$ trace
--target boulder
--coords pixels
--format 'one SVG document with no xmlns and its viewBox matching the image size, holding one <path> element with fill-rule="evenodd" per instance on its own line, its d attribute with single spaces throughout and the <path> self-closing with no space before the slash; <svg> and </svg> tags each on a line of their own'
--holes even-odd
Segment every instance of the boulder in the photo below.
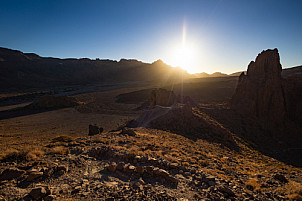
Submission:
<svg viewBox="0 0 302 201">
<path fill-rule="evenodd" d="M 125 167 L 125 163 L 123 162 L 119 162 L 116 167 L 116 169 L 122 172 L 124 171 Z"/>
<path fill-rule="evenodd" d="M 136 136 L 136 135 L 135 131 L 129 128 L 125 127 L 123 127 L 121 132 L 120 133 L 120 134 L 125 135 L 132 136 Z"/>
<path fill-rule="evenodd" d="M 118 165 L 114 162 L 110 164 L 107 168 L 108 171 L 112 173 L 114 173 L 116 170 L 117 166 Z"/>
<path fill-rule="evenodd" d="M 177 102 L 177 98 L 173 91 L 169 91 L 165 89 L 160 88 L 152 90 L 150 98 L 150 108 L 152 108 L 157 105 L 167 107 L 171 106 L 175 103 Z"/>
<path fill-rule="evenodd" d="M 219 191 L 226 194 L 231 197 L 234 197 L 235 195 L 235 194 L 232 190 L 227 187 L 223 186 L 222 186 L 218 188 Z"/>
<path fill-rule="evenodd" d="M 35 171 L 34 171 L 30 173 L 26 179 L 26 181 L 29 181 L 30 182 L 35 180 L 43 176 L 43 172 Z"/>
<path fill-rule="evenodd" d="M 276 173 L 278 174 L 274 174 L 273 177 L 274 179 L 279 181 L 283 183 L 287 183 L 288 181 L 288 180 L 284 175 L 280 174 Z"/>
<path fill-rule="evenodd" d="M 68 166 L 60 165 L 56 167 L 56 171 L 58 175 L 63 175 L 67 173 L 68 171 Z"/>
<path fill-rule="evenodd" d="M 91 136 L 95 135 L 100 134 L 102 133 L 104 129 L 101 127 L 96 126 L 98 125 L 89 125 L 89 131 L 88 135 Z"/>
<path fill-rule="evenodd" d="M 34 200 L 39 200 L 44 197 L 48 194 L 49 194 L 48 190 L 46 188 L 42 187 L 40 187 L 32 189 L 30 193 L 29 194 L 33 199 Z"/>
<path fill-rule="evenodd" d="M 4 170 L 0 175 L 0 181 L 5 180 L 10 180 L 18 178 L 25 174 L 26 171 L 17 169 L 18 168 L 8 168 Z"/>
</svg>

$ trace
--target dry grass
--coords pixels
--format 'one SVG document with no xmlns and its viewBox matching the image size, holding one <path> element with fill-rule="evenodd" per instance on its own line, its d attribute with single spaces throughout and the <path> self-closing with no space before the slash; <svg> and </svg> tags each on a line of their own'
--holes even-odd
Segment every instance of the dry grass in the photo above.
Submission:
<svg viewBox="0 0 302 201">
<path fill-rule="evenodd" d="M 38 159 L 43 156 L 45 152 L 42 150 L 35 148 L 37 149 L 25 149 L 21 150 L 11 149 L 6 150 L 6 151 L 3 155 L 1 159 L 3 161 L 13 161 L 17 162 L 26 161 L 33 161 Z"/>
<path fill-rule="evenodd" d="M 284 186 L 283 190 L 284 189 L 283 191 L 286 191 L 283 193 L 287 194 L 287 198 L 291 200 L 302 201 L 302 184 L 300 183 L 298 183 L 294 181 L 290 181 Z"/>
<path fill-rule="evenodd" d="M 290 194 L 292 195 L 288 195 L 287 197 L 289 200 L 298 201 L 302 201 L 302 196 L 298 194 Z"/>
<path fill-rule="evenodd" d="M 289 194 L 298 194 L 302 196 L 302 185 L 301 183 L 293 182 L 295 181 L 290 181 L 285 185 L 286 191 L 286 193 Z"/>
<path fill-rule="evenodd" d="M 66 135 L 62 135 L 57 137 L 53 139 L 52 138 L 52 142 L 55 142 L 53 143 L 58 142 L 70 142 L 74 141 L 74 138 L 70 136 Z"/>
<path fill-rule="evenodd" d="M 57 146 L 52 148 L 51 147 L 50 153 L 55 154 L 66 155 L 70 153 L 69 149 L 67 147 L 61 146 Z"/>
</svg>

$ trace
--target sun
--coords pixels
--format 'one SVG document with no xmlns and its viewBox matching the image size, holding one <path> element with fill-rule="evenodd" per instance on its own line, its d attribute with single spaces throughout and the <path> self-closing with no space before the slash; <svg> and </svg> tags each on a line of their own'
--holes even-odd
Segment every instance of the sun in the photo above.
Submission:
<svg viewBox="0 0 302 201">
<path fill-rule="evenodd" d="M 173 65 L 178 66 L 186 70 L 191 73 L 191 72 L 195 70 L 193 69 L 194 63 L 194 50 L 189 48 L 188 47 L 183 45 L 183 46 L 176 48 L 173 54 L 173 58 L 172 61 Z"/>
<path fill-rule="evenodd" d="M 187 38 L 187 33 L 186 24 L 185 20 L 183 24 L 182 31 L 181 40 L 174 41 L 174 42 L 167 46 L 167 51 L 166 58 L 164 59 L 166 63 L 175 67 L 180 67 L 188 72 L 192 74 L 200 71 L 200 61 L 197 59 L 200 58 L 200 53 L 199 48 L 195 48 L 196 42 L 197 41 L 192 38 Z"/>
<path fill-rule="evenodd" d="M 183 44 L 179 46 L 171 49 L 169 57 L 166 59 L 168 64 L 169 64 L 175 67 L 180 67 L 190 73 L 195 73 L 199 71 L 199 70 L 197 67 L 196 59 L 197 57 L 195 49 L 193 46 L 189 46 Z"/>
</svg>

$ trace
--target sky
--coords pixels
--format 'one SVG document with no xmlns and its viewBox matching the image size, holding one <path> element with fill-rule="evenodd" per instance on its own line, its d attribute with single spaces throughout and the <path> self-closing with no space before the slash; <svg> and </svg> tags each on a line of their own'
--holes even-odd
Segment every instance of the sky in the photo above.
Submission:
<svg viewBox="0 0 302 201">
<path fill-rule="evenodd" d="M 122 58 L 139 60 L 150 63 L 160 59 L 170 65 L 181 66 L 190 72 L 205 72 L 209 73 L 218 72 L 231 73 L 246 70 L 247 66 L 262 50 L 278 48 L 283 68 L 302 65 L 302 0 L 284 0 L 163 0 L 95 0 L 78 1 L 74 0 L 25 0 L 0 0 L 0 46 L 25 52 L 32 52 L 41 56 L 65 58 L 96 58 L 118 60 Z"/>
</svg>

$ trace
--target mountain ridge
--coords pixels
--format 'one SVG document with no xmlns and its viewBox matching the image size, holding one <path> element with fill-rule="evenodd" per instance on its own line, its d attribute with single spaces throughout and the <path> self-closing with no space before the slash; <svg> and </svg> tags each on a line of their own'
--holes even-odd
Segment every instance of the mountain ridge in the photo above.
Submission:
<svg viewBox="0 0 302 201">
<path fill-rule="evenodd" d="M 119 61 L 106 59 L 72 58 L 65 58 L 43 57 L 33 53 L 25 53 L 21 51 L 0 47 L 0 71 L 1 75 L 0 82 L 0 91 L 6 91 L 19 90 L 31 88 L 43 88 L 60 86 L 65 85 L 90 84 L 114 82 L 140 81 L 155 82 L 178 82 L 183 79 L 221 77 L 238 76 L 241 72 L 234 73 L 229 75 L 220 72 L 216 72 L 212 74 L 204 73 L 206 72 L 191 74 L 179 67 L 173 67 L 165 63 L 160 59 L 151 63 L 147 63 L 133 59 L 120 59 Z M 286 77 L 294 75 L 302 76 L 302 66 L 295 67 L 284 69 L 282 75 Z"/>
</svg>

